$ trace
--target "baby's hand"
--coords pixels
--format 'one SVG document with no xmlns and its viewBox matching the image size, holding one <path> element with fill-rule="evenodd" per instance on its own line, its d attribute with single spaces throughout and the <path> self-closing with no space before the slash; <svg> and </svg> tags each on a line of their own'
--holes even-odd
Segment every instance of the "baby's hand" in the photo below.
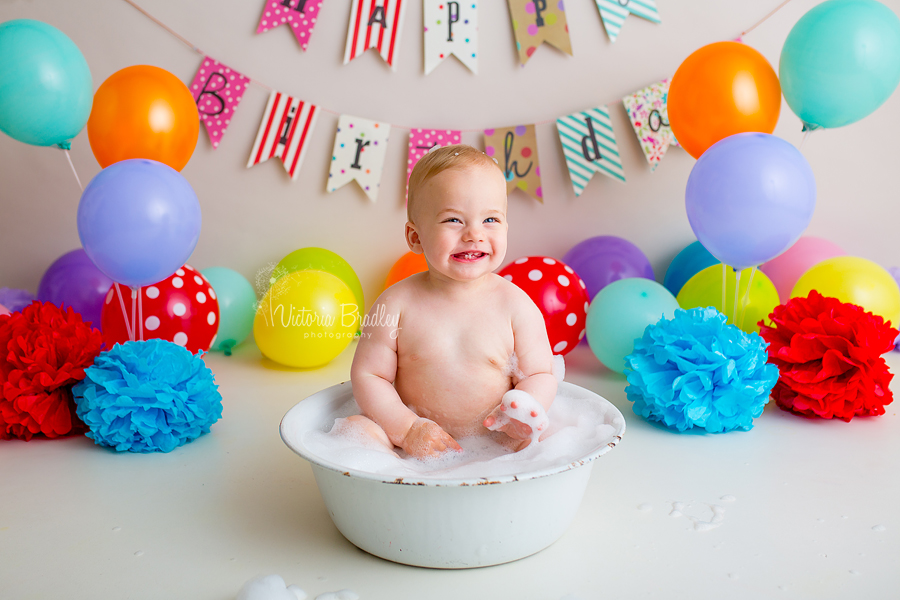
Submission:
<svg viewBox="0 0 900 600">
<path fill-rule="evenodd" d="M 540 439 L 541 435 L 545 433 L 549 424 L 549 420 L 543 407 L 527 392 L 513 389 L 505 393 L 499 406 L 484 420 L 483 425 L 490 430 L 494 431 L 499 430 L 514 439 L 523 441 L 516 450 L 522 450 L 532 442 Z"/>
<path fill-rule="evenodd" d="M 418 458 L 437 457 L 448 450 L 463 451 L 458 443 L 436 423 L 424 418 L 419 418 L 412 425 L 400 445 L 409 455 Z"/>
</svg>

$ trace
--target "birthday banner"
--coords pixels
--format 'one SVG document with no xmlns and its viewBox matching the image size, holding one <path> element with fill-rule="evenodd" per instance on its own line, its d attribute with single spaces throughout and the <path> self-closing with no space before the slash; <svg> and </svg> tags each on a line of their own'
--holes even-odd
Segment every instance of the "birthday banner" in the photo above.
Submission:
<svg viewBox="0 0 900 600">
<path fill-rule="evenodd" d="M 410 129 L 409 140 L 407 170 L 407 190 L 408 188 L 408 182 L 413 169 L 418 161 L 426 154 L 434 148 L 461 143 L 461 130 Z"/>
<path fill-rule="evenodd" d="M 624 23 L 630 13 L 656 23 L 661 23 L 655 0 L 596 0 L 597 5 L 606 31 L 611 42 L 615 42 Z"/>
<path fill-rule="evenodd" d="M 372 202 L 377 200 L 391 124 L 347 115 L 341 115 L 338 123 L 332 157 L 327 189 L 329 193 L 355 179 Z"/>
<path fill-rule="evenodd" d="M 656 168 L 670 146 L 678 146 L 677 141 L 669 125 L 667 110 L 667 100 L 669 85 L 667 78 L 623 98 L 623 103 L 627 111 L 634 130 L 643 151 L 652 171 Z"/>
<path fill-rule="evenodd" d="M 543 197 L 537 151 L 535 125 L 521 125 L 513 127 L 484 130 L 484 153 L 498 161 L 507 181 L 507 193 L 511 193 L 515 189 L 521 190 L 542 203 Z"/>
<path fill-rule="evenodd" d="M 478 25 L 476 0 L 464 1 L 424 0 L 424 67 L 426 75 L 432 72 L 444 59 L 452 54 L 474 73 L 478 70 L 477 53 Z"/>
<path fill-rule="evenodd" d="M 599 172 L 615 179 L 626 182 L 617 145 L 607 107 L 601 106 L 587 111 L 574 113 L 557 119 L 557 127 L 559 136 L 576 196 L 580 196 L 584 189 L 595 173 Z"/>
<path fill-rule="evenodd" d="M 567 54 L 572 55 L 571 43 L 569 37 L 564 5 L 561 0 L 508 0 L 520 63 L 524 65 L 540 45 L 546 42 L 556 47 Z"/>
<path fill-rule="evenodd" d="M 189 87 L 197 104 L 198 111 L 214 149 L 217 148 L 243 96 L 250 79 L 209 57 L 205 57 Z"/>
<path fill-rule="evenodd" d="M 316 106 L 273 90 L 270 95 L 247 166 L 248 168 L 274 157 L 281 158 L 285 169 L 292 179 L 296 179 L 319 111 Z"/>
<path fill-rule="evenodd" d="M 344 60 L 345 65 L 370 48 L 376 48 L 387 64 L 394 68 L 394 58 L 400 39 L 407 0 L 351 0 L 351 6 Z"/>
<path fill-rule="evenodd" d="M 258 34 L 283 24 L 289 24 L 290 28 L 301 47 L 305 51 L 308 45 L 310 36 L 316 23 L 322 0 L 267 0 L 258 25 L 256 33 Z"/>
</svg>

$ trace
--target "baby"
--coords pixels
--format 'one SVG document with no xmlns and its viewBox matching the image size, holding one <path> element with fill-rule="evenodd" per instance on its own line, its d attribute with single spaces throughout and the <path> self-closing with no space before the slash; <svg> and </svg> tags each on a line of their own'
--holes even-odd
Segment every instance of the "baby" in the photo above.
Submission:
<svg viewBox="0 0 900 600">
<path fill-rule="evenodd" d="M 553 357 L 541 312 L 527 294 L 514 284 L 494 273 L 507 254 L 507 184 L 498 165 L 482 152 L 463 144 L 432 150 L 417 163 L 409 179 L 406 236 L 409 249 L 424 256 L 429 270 L 404 279 L 382 292 L 369 313 L 390 316 L 390 326 L 371 322 L 363 328 L 351 369 L 352 392 L 364 415 L 351 419 L 391 450 L 395 446 L 418 458 L 436 456 L 449 449 L 462 450 L 454 438 L 489 434 L 488 427 L 503 432 L 508 447 L 520 450 L 537 435 L 527 421 L 517 419 L 515 398 L 537 401 L 546 411 L 555 397 L 558 383 L 552 372 Z M 514 352 L 518 364 L 509 366 Z"/>
</svg>

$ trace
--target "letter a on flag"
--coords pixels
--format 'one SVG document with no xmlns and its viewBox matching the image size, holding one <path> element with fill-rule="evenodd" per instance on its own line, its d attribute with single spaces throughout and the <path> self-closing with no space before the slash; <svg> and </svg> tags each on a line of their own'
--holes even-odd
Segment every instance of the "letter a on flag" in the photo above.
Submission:
<svg viewBox="0 0 900 600">
<path fill-rule="evenodd" d="M 296 179 L 318 114 L 318 107 L 273 90 L 269 98 L 248 163 L 247 168 L 273 157 L 281 158 L 285 169 L 292 179 Z"/>
<path fill-rule="evenodd" d="M 376 48 L 384 60 L 393 68 L 394 58 L 399 41 L 406 5 L 409 0 L 351 0 L 351 10 L 348 26 L 348 32 L 343 65 L 346 64 L 370 48 Z"/>
<path fill-rule="evenodd" d="M 562 117 L 557 120 L 557 127 L 575 193 L 578 197 L 596 172 L 626 182 L 607 107 L 601 106 L 596 108 Z"/>
</svg>

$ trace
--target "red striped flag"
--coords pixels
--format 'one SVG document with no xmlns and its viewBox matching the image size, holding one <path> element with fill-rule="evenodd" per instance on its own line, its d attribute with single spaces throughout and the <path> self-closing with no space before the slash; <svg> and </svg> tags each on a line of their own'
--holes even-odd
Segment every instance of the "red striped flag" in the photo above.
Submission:
<svg viewBox="0 0 900 600">
<path fill-rule="evenodd" d="M 270 95 L 247 166 L 248 168 L 275 156 L 281 158 L 284 167 L 292 179 L 296 179 L 319 111 L 316 106 L 273 90 Z"/>
<path fill-rule="evenodd" d="M 351 0 L 351 12 L 348 24 L 348 31 L 344 62 L 346 64 L 370 48 L 376 48 L 384 60 L 393 67 L 393 62 L 400 35 L 406 4 L 409 0 Z"/>
</svg>

